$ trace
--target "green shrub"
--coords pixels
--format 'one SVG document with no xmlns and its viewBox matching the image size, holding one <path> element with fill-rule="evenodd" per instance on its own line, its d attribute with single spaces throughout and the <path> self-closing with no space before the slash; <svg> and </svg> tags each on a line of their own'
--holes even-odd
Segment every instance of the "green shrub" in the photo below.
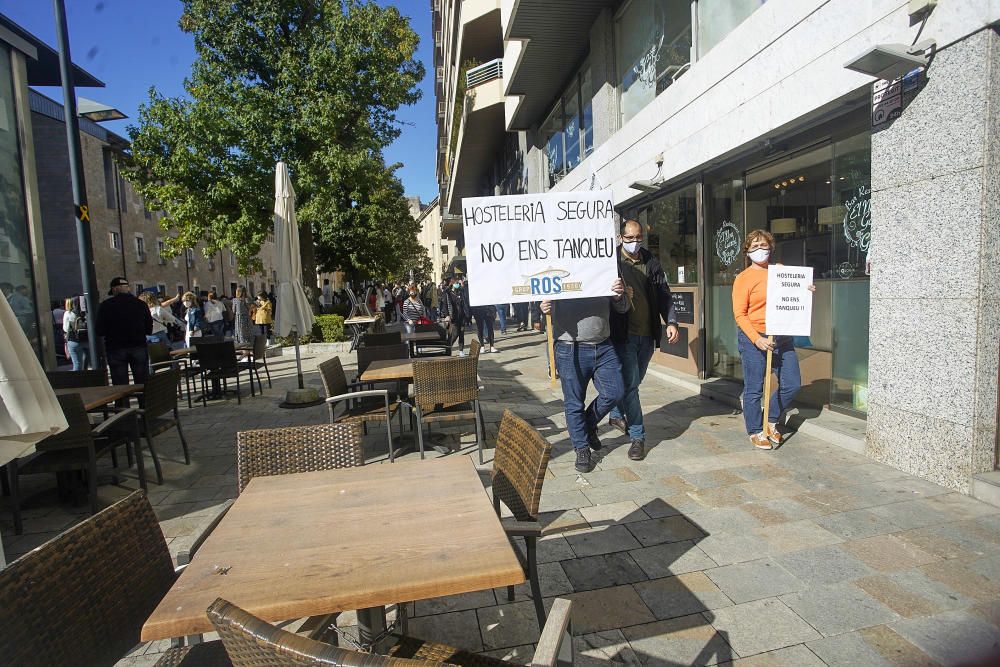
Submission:
<svg viewBox="0 0 1000 667">
<path fill-rule="evenodd" d="M 339 315 L 318 315 L 310 334 L 299 336 L 299 342 L 303 345 L 312 343 L 329 342 L 340 342 L 348 340 L 344 333 L 344 317 Z M 295 341 L 290 337 L 276 337 L 276 342 L 283 346 L 293 346 Z"/>
<path fill-rule="evenodd" d="M 323 342 L 342 342 L 348 340 L 344 331 L 344 318 L 342 315 L 332 314 L 317 316 L 314 328 L 314 333 L 319 330 L 319 339 Z"/>
</svg>

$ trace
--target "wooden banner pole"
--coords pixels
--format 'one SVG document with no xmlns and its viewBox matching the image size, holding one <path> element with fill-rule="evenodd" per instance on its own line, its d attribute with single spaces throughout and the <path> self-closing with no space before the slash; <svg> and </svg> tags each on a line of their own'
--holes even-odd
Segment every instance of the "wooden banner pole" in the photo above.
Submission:
<svg viewBox="0 0 1000 667">
<path fill-rule="evenodd" d="M 763 409 L 763 426 L 762 431 L 765 436 L 772 435 L 770 429 L 768 418 L 771 389 L 772 361 L 772 351 L 769 347 L 766 357 L 766 366 L 764 382 Z M 774 338 L 770 336 L 767 339 L 769 343 L 774 343 Z"/>
<path fill-rule="evenodd" d="M 551 312 L 545 314 L 546 320 L 546 328 L 548 352 L 549 364 L 550 384 L 554 386 L 557 378 L 554 354 L 554 338 Z"/>
</svg>

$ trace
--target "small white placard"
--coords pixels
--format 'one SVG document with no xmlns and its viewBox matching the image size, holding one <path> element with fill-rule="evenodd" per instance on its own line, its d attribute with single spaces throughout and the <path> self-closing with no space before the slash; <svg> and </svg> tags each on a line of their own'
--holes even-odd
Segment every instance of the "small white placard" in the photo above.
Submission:
<svg viewBox="0 0 1000 667">
<path fill-rule="evenodd" d="M 787 336 L 811 336 L 812 293 L 808 288 L 813 282 L 813 267 L 771 265 L 768 269 L 767 296 L 765 316 L 766 322 L 766 333 L 770 336 L 776 335 Z"/>
</svg>

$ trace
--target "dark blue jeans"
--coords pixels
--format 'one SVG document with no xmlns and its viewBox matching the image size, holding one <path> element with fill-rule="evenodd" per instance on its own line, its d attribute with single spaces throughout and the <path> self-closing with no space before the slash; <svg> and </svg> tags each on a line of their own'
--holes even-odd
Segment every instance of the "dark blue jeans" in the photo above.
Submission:
<svg viewBox="0 0 1000 667">
<path fill-rule="evenodd" d="M 599 423 L 622 398 L 624 394 L 621 366 L 616 350 L 609 340 L 594 345 L 577 344 L 560 341 L 555 342 L 555 364 L 561 380 L 564 397 L 564 405 L 568 431 L 573 447 L 578 450 L 588 447 L 587 434 L 596 430 Z M 598 392 L 597 396 L 585 409 L 586 391 L 592 380 Z"/>
<path fill-rule="evenodd" d="M 615 344 L 621 362 L 624 385 L 624 397 L 620 404 L 615 406 L 609 413 L 612 418 L 622 419 L 623 413 L 628 423 L 628 435 L 631 440 L 645 440 L 645 433 L 642 410 L 639 398 L 639 387 L 645 375 L 654 350 L 654 342 L 652 336 L 639 336 L 629 334 L 627 343 Z"/>
<path fill-rule="evenodd" d="M 107 358 L 112 384 L 129 384 L 129 369 L 131 369 L 133 382 L 137 384 L 144 384 L 148 377 L 149 367 L 148 354 L 146 346 L 139 347 L 121 348 L 107 351 Z"/>
<path fill-rule="evenodd" d="M 758 349 L 743 332 L 738 331 L 738 346 L 741 357 L 744 377 L 743 411 L 747 433 L 751 435 L 763 431 L 762 399 L 767 352 Z M 783 412 L 788 408 L 801 387 L 801 379 L 798 359 L 790 337 L 778 335 L 775 339 L 775 349 L 772 355 L 772 369 L 778 378 L 778 387 L 770 398 L 768 423 L 776 423 Z"/>
<path fill-rule="evenodd" d="M 501 333 L 506 333 L 506 327 L 507 309 L 509 308 L 509 304 L 496 304 L 497 313 L 499 320 L 499 325 Z"/>
</svg>

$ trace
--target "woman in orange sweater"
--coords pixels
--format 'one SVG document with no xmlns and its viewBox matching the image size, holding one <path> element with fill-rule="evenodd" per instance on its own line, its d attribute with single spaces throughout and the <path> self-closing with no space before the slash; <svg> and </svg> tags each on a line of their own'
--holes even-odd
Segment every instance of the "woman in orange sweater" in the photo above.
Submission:
<svg viewBox="0 0 1000 667">
<path fill-rule="evenodd" d="M 734 281 L 732 297 L 734 315 L 738 328 L 738 348 L 741 356 L 744 379 L 743 411 L 747 432 L 754 447 L 769 450 L 782 443 L 776 427 L 781 414 L 791 403 L 801 386 L 801 379 L 798 359 L 790 336 L 777 336 L 769 340 L 765 332 L 765 313 L 767 293 L 767 271 L 774 248 L 774 237 L 766 230 L 754 230 L 749 233 L 742 249 L 751 265 L 739 274 Z M 772 351 L 772 368 L 778 377 L 778 388 L 771 397 L 768 418 L 769 429 L 765 432 L 761 405 L 768 349 Z"/>
</svg>

